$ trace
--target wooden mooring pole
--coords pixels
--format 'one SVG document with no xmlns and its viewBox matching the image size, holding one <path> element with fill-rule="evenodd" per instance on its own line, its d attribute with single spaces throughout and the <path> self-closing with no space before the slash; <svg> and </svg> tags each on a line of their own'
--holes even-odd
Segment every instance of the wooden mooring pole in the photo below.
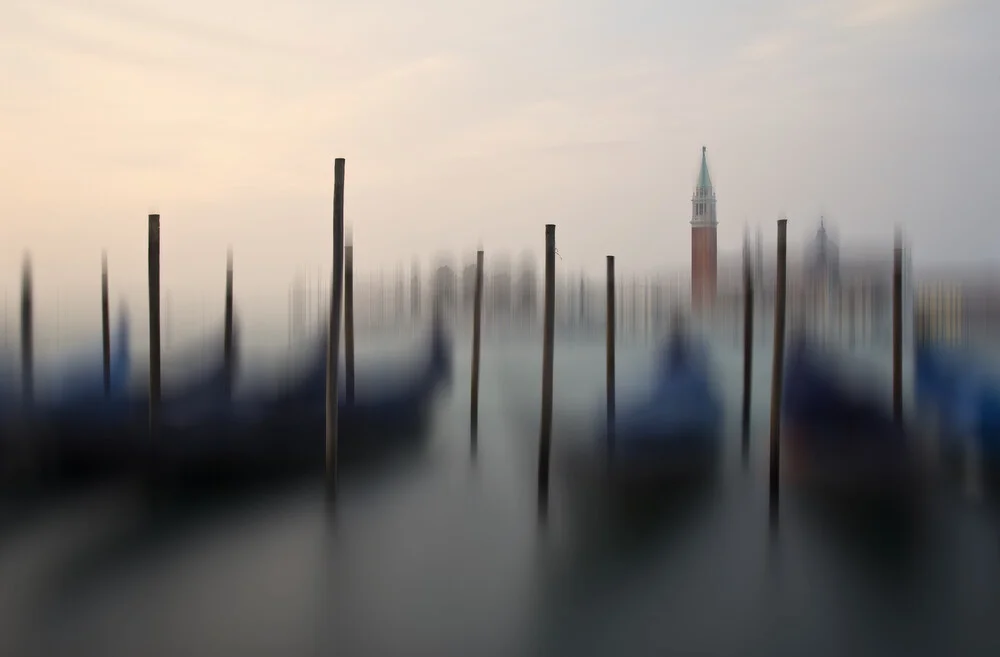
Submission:
<svg viewBox="0 0 1000 657">
<path fill-rule="evenodd" d="M 616 364 L 615 360 L 616 340 L 615 328 L 616 312 L 615 285 L 615 259 L 613 255 L 607 255 L 606 305 L 606 399 L 607 405 L 606 428 L 607 455 L 609 466 L 613 458 L 615 443 L 616 409 Z"/>
<path fill-rule="evenodd" d="M 544 515 L 547 511 L 548 505 L 550 460 L 553 407 L 554 349 L 555 264 L 555 225 L 547 224 L 545 228 L 545 269 L 542 388 L 538 478 L 539 492 L 539 510 Z"/>
<path fill-rule="evenodd" d="M 902 290 L 903 249 L 901 232 L 897 229 L 895 239 L 892 282 L 893 305 L 892 312 L 892 330 L 893 414 L 894 422 L 901 427 L 903 418 L 902 384 Z"/>
<path fill-rule="evenodd" d="M 775 293 L 774 337 L 770 420 L 769 504 L 772 523 L 776 522 L 779 501 L 780 461 L 780 437 L 784 366 L 786 296 L 786 237 L 787 219 L 781 217 L 778 221 L 777 266 Z"/>
<path fill-rule="evenodd" d="M 38 464 L 36 460 L 42 447 L 37 441 L 31 439 L 35 426 L 33 421 L 34 401 L 33 296 L 31 256 L 26 252 L 23 257 L 22 274 L 20 332 L 21 384 L 21 417 L 15 430 L 18 436 L 18 447 L 23 448 L 23 452 L 19 449 L 11 452 L 0 463 L 0 470 L 5 476 L 12 475 L 17 476 L 19 470 L 26 466 L 29 473 Z"/>
<path fill-rule="evenodd" d="M 235 366 L 233 336 L 233 256 L 232 249 L 228 249 L 227 257 L 224 326 L 224 358 L 226 374 L 226 392 L 231 398 L 233 390 L 235 377 Z"/>
<path fill-rule="evenodd" d="M 348 243 L 345 247 L 344 262 L 345 271 L 344 276 L 344 329 L 345 335 L 344 339 L 345 353 L 345 383 L 346 387 L 345 394 L 347 405 L 353 405 L 355 398 L 355 344 L 354 321 L 354 302 L 353 245 Z"/>
<path fill-rule="evenodd" d="M 477 255 L 475 281 L 473 331 L 470 409 L 470 430 L 471 447 L 474 453 L 478 445 L 478 417 L 479 395 L 480 365 L 481 331 L 484 250 L 477 250 Z"/>
<path fill-rule="evenodd" d="M 110 324 L 109 293 L 109 286 L 107 257 L 106 253 L 102 253 L 101 301 L 102 329 L 103 369 L 103 374 L 104 392 L 106 397 L 110 395 L 111 381 L 111 369 L 110 365 L 111 355 Z"/>
<path fill-rule="evenodd" d="M 22 270 L 21 328 L 22 400 L 24 408 L 28 411 L 32 410 L 34 399 L 34 361 L 33 338 L 33 300 L 32 269 L 30 256 L 25 253 Z"/>
<path fill-rule="evenodd" d="M 158 439 L 160 426 L 161 383 L 160 307 L 160 214 L 149 214 L 148 219 L 148 270 L 150 371 L 149 392 L 149 424 L 150 438 L 154 441 Z"/>
<path fill-rule="evenodd" d="M 744 358 L 743 381 L 742 418 L 742 457 L 744 468 L 749 464 L 751 411 L 752 393 L 753 338 L 754 310 L 754 293 L 753 270 L 750 258 L 745 255 L 744 268 L 744 325 L 743 337 Z"/>
<path fill-rule="evenodd" d="M 326 386 L 326 470 L 328 489 L 331 493 L 336 490 L 337 476 L 338 424 L 338 381 L 341 308 L 343 297 L 344 249 L 344 194 L 345 158 L 335 158 L 335 178 L 333 206 L 333 266 L 327 352 Z"/>
</svg>

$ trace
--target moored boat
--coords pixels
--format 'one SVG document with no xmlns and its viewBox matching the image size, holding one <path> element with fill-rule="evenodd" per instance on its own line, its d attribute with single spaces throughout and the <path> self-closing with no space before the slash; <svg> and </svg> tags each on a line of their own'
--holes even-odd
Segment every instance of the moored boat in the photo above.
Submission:
<svg viewBox="0 0 1000 657">
<path fill-rule="evenodd" d="M 216 483 L 236 479 L 240 484 L 254 478 L 321 471 L 324 463 L 326 414 L 326 343 L 314 347 L 307 369 L 288 385 L 276 390 L 271 389 L 231 400 L 201 400 L 165 413 L 163 434 L 152 448 L 151 458 L 170 481 Z M 342 377 L 339 386 L 338 415 L 338 457 L 345 459 L 387 449 L 421 435 L 438 392 L 451 379 L 451 343 L 442 326 L 435 322 L 424 356 L 409 370 L 394 366 L 383 366 L 382 370 L 357 371 L 355 396 L 349 401 Z"/>
<path fill-rule="evenodd" d="M 982 481 L 986 493 L 995 500 L 1000 499 L 1000 382 L 971 351 L 932 343 L 923 343 L 917 350 L 917 391 L 922 409 L 931 411 L 934 416 L 942 456 L 950 472 L 957 478 L 961 478 L 969 462 L 969 455 L 974 454 L 982 473 Z"/>
<path fill-rule="evenodd" d="M 29 481 L 48 489 L 57 489 L 105 480 L 122 474 L 133 474 L 147 458 L 149 403 L 146 385 L 132 386 L 133 377 L 127 316 L 123 313 L 111 344 L 109 376 L 106 389 L 102 354 L 77 358 L 44 394 L 38 395 L 30 407 L 23 405 L 20 399 L 6 404 L 5 426 L 14 429 L 5 434 L 4 455 L 27 464 L 24 469 Z M 162 405 L 165 410 L 186 406 L 194 399 L 215 399 L 225 390 L 229 375 L 228 368 L 223 361 L 221 357 L 196 373 L 171 382 L 162 391 Z"/>
<path fill-rule="evenodd" d="M 915 499 L 923 482 L 923 470 L 918 451 L 905 428 L 896 424 L 886 404 L 877 401 L 886 394 L 857 382 L 849 382 L 845 373 L 830 355 L 820 353 L 817 347 L 801 339 L 791 346 L 785 372 L 782 417 L 783 468 L 793 481 L 809 489 L 844 499 L 865 498 L 871 501 Z"/>
<path fill-rule="evenodd" d="M 580 474 L 588 472 L 595 477 L 608 476 L 614 489 L 626 493 L 642 493 L 705 480 L 715 470 L 721 445 L 724 416 L 721 400 L 711 370 L 707 346 L 689 335 L 677 331 L 659 350 L 654 375 L 646 391 L 634 399 L 621 399 L 616 410 L 612 436 L 608 436 L 605 410 L 598 411 L 588 440 L 577 440 L 568 448 L 571 471 Z"/>
</svg>

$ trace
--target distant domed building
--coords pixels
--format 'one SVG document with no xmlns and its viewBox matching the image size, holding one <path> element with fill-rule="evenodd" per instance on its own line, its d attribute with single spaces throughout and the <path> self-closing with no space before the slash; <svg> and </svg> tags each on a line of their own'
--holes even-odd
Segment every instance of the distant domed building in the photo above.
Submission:
<svg viewBox="0 0 1000 657">
<path fill-rule="evenodd" d="M 809 251 L 806 264 L 807 274 L 811 281 L 824 285 L 828 284 L 834 287 L 839 287 L 840 279 L 840 266 L 839 247 L 828 235 L 825 225 L 825 219 L 821 216 L 819 228 Z"/>
<path fill-rule="evenodd" d="M 443 264 L 434 271 L 432 299 L 435 312 L 442 312 L 448 315 L 453 315 L 458 305 L 458 276 L 451 266 Z"/>
<path fill-rule="evenodd" d="M 821 216 L 819 227 L 813 241 L 807 250 L 803 264 L 804 283 L 803 290 L 814 329 L 821 333 L 830 328 L 831 322 L 835 317 L 839 318 L 841 295 L 841 280 L 839 247 L 830 237 L 826 228 L 825 219 Z"/>
<path fill-rule="evenodd" d="M 521 258 L 515 294 L 515 315 L 517 319 L 528 322 L 535 319 L 537 306 L 538 286 L 535 259 L 531 253 L 524 253 Z"/>
</svg>

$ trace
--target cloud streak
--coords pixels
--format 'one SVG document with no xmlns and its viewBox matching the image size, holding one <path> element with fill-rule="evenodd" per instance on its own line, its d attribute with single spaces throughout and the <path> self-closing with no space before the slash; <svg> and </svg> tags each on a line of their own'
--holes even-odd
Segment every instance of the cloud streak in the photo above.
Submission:
<svg viewBox="0 0 1000 657">
<path fill-rule="evenodd" d="M 841 19 L 841 24 L 850 27 L 870 27 L 898 23 L 943 9 L 951 5 L 958 4 L 953 0 L 851 0 Z"/>
<path fill-rule="evenodd" d="M 90 18 L 96 22 L 115 23 L 117 27 L 140 32 L 147 36 L 152 34 L 168 38 L 174 42 L 197 42 L 204 47 L 233 50 L 244 54 L 248 53 L 295 57 L 311 53 L 308 49 L 301 47 L 290 41 L 286 42 L 258 36 L 244 31 L 227 29 L 210 21 L 192 20 L 139 3 L 124 3 L 111 0 L 93 0 L 85 5 L 54 0 L 63 12 L 82 18 Z"/>
<path fill-rule="evenodd" d="M 754 62 L 773 60 L 789 54 L 798 46 L 801 40 L 801 34 L 792 30 L 757 37 L 740 51 L 739 58 Z"/>
</svg>

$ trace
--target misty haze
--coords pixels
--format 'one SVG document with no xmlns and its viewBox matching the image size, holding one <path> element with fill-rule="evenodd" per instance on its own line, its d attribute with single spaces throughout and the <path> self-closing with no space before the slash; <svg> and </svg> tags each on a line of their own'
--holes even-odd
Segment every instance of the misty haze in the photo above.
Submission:
<svg viewBox="0 0 1000 657">
<path fill-rule="evenodd" d="M 958 655 L 1000 655 L 1000 280 L 998 200 L 989 183 L 1000 167 L 999 5 L 981 0 L 764 0 L 756 3 L 546 2 L 468 3 L 92 0 L 1 0 L 0 283 L 4 299 L 0 352 L 0 654 L 5 655 Z"/>
</svg>

